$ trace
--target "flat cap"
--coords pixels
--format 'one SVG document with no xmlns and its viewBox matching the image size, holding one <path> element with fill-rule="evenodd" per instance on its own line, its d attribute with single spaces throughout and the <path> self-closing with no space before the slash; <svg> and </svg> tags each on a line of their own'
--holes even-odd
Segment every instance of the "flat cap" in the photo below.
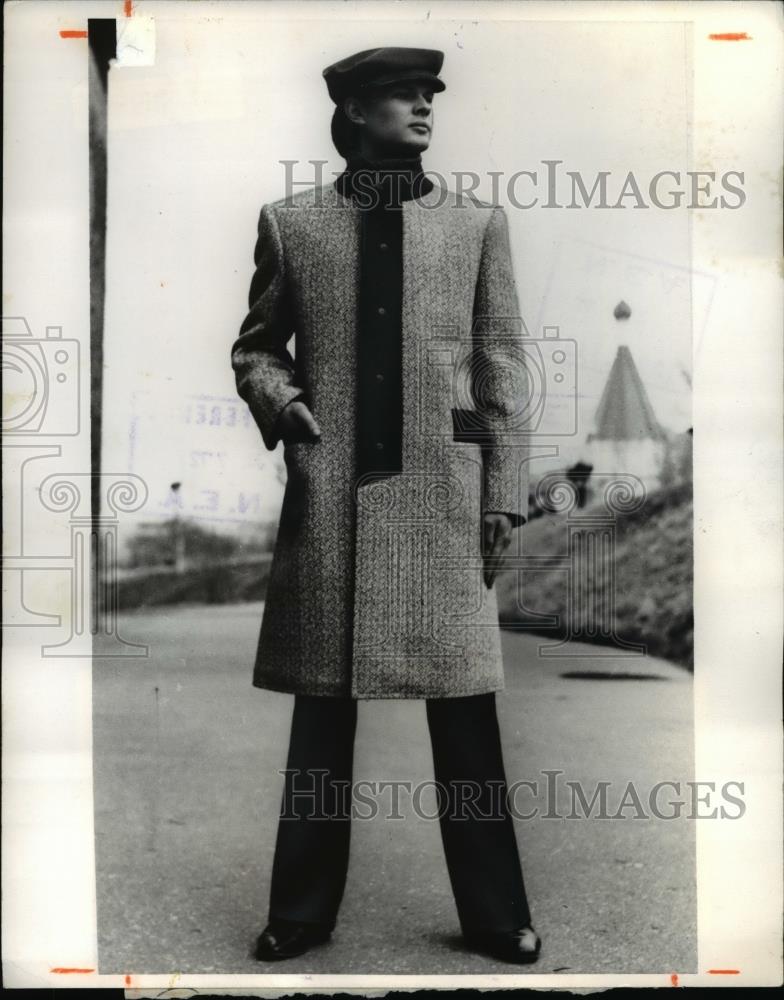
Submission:
<svg viewBox="0 0 784 1000">
<path fill-rule="evenodd" d="M 403 81 L 412 80 L 427 82 L 436 93 L 445 90 L 445 85 L 438 75 L 444 60 L 444 53 L 436 50 L 401 47 L 385 47 L 362 51 L 333 64 L 322 71 L 331 98 L 336 104 L 347 97 L 356 95 L 365 88 Z"/>
</svg>

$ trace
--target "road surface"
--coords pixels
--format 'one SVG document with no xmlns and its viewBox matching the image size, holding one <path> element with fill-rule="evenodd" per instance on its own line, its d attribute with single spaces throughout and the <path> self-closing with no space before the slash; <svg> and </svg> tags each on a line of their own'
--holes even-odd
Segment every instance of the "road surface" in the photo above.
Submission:
<svg viewBox="0 0 784 1000">
<path fill-rule="evenodd" d="M 122 616 L 121 636 L 150 646 L 149 658 L 96 661 L 94 671 L 94 740 L 99 957 L 100 973 L 230 973 L 517 974 L 526 970 L 468 952 L 462 945 L 436 821 L 415 815 L 410 798 L 401 797 L 403 820 L 373 819 L 353 823 L 351 865 L 339 923 L 331 942 L 301 958 L 272 966 L 255 962 L 250 953 L 256 934 L 263 929 L 293 697 L 251 688 L 251 672 L 261 613 L 260 604 L 156 609 Z M 537 818 L 515 820 L 534 923 L 544 942 L 541 960 L 528 971 L 540 973 L 682 973 L 696 971 L 695 822 L 691 819 L 633 818 L 638 807 L 620 808 L 628 782 L 633 781 L 647 813 L 649 792 L 657 782 L 693 780 L 693 715 L 691 675 L 676 666 L 650 658 L 618 658 L 599 647 L 570 644 L 567 658 L 541 656 L 541 637 L 504 632 L 507 689 L 498 699 L 508 781 L 538 781 L 538 795 L 521 785 L 520 813 L 540 810 Z M 423 702 L 379 701 L 360 704 L 355 779 L 426 782 L 433 773 Z M 606 781 L 608 811 L 623 818 L 567 819 L 572 803 L 566 781 L 581 782 L 588 799 Z M 557 784 L 556 796 L 546 796 L 547 771 Z"/>
</svg>

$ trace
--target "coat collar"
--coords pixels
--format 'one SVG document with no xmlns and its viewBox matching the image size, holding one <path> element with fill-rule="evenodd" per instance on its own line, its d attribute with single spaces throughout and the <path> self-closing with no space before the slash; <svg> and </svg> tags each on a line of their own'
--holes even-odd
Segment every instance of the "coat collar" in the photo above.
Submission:
<svg viewBox="0 0 784 1000">
<path fill-rule="evenodd" d="M 335 180 L 335 187 L 339 194 L 361 209 L 382 208 L 401 208 L 403 203 L 425 196 L 433 190 L 433 185 L 423 172 L 421 157 L 370 161 L 360 158 L 354 158 L 348 161 L 346 170 Z"/>
</svg>

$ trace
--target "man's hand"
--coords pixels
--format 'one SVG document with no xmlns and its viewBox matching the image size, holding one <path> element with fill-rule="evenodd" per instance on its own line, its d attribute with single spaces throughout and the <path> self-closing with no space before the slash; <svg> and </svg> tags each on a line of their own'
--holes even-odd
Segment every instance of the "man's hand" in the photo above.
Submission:
<svg viewBox="0 0 784 1000">
<path fill-rule="evenodd" d="M 513 528 L 512 520 L 506 513 L 485 513 L 483 520 L 483 544 L 485 564 L 484 569 L 484 583 L 489 590 L 492 586 L 499 569 L 498 561 L 510 542 Z"/>
<path fill-rule="evenodd" d="M 306 404 L 300 400 L 293 400 L 284 407 L 278 418 L 277 429 L 280 437 L 286 445 L 298 442 L 311 442 L 318 441 L 321 435 L 321 430 Z"/>
</svg>

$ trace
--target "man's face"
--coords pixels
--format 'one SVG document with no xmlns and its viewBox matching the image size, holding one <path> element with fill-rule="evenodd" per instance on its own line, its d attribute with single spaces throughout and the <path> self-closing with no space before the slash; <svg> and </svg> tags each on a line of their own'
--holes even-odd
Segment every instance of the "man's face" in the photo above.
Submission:
<svg viewBox="0 0 784 1000">
<path fill-rule="evenodd" d="M 433 92 L 427 84 L 414 81 L 387 85 L 360 99 L 351 98 L 346 102 L 345 111 L 350 120 L 362 126 L 363 143 L 366 148 L 378 155 L 417 155 L 427 149 L 430 143 L 433 123 Z"/>
</svg>

